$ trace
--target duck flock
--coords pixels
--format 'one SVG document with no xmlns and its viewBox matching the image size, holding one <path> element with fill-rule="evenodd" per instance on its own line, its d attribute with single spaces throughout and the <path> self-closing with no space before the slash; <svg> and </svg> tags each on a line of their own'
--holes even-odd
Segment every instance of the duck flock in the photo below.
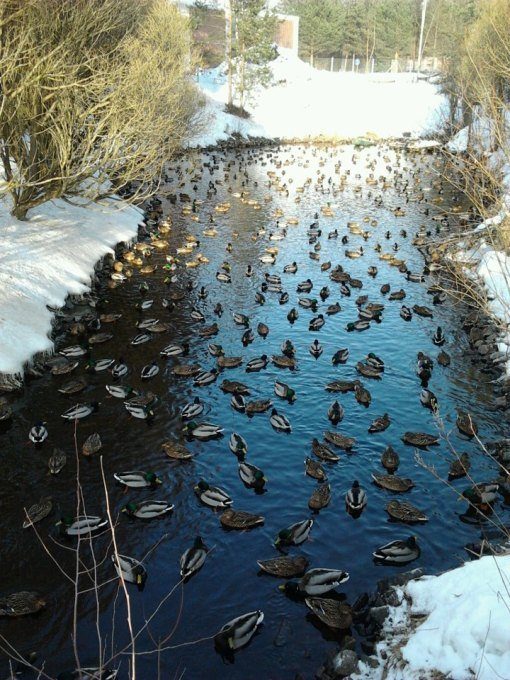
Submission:
<svg viewBox="0 0 510 680">
<path fill-rule="evenodd" d="M 73 457 L 59 420 L 76 426 L 79 456 L 93 464 L 102 455 L 109 459 L 104 432 L 93 426 L 107 408 L 110 427 L 122 441 L 133 431 L 142 443 L 145 432 L 164 432 L 155 455 L 138 452 L 139 468 L 116 468 L 109 477 L 110 498 L 121 523 L 161 524 L 161 535 L 174 514 L 183 522 L 188 545 L 173 557 L 185 589 L 193 589 L 199 570 L 206 581 L 210 561 L 222 560 L 221 550 L 246 535 L 261 557 L 250 564 L 240 553 L 226 570 L 241 570 L 247 591 L 257 593 L 257 575 L 272 576 L 299 610 L 303 606 L 329 631 L 347 631 L 362 617 L 362 602 L 349 605 L 338 589 L 350 579 L 352 548 L 342 544 L 348 525 L 374 510 L 388 540 L 377 541 L 372 533 L 356 533 L 356 560 L 399 569 L 419 560 L 425 550 L 419 529 L 444 513 L 426 498 L 432 486 L 441 499 L 458 494 L 465 502 L 463 519 L 478 528 L 510 489 L 494 460 L 484 459 L 486 479 L 473 479 L 471 465 L 479 426 L 467 408 L 454 403 L 456 413 L 448 427 L 457 444 L 466 443 L 471 453 L 453 449 L 441 429 L 442 402 L 457 351 L 459 329 L 444 328 L 444 321 L 456 316 L 445 290 L 438 250 L 429 246 L 456 226 L 468 226 L 475 218 L 453 191 L 448 194 L 448 210 L 442 204 L 445 190 L 440 157 L 407 154 L 400 149 L 376 146 L 367 149 L 292 147 L 282 150 L 207 151 L 184 159 L 170 170 L 155 196 L 147 201 L 139 241 L 121 250 L 101 275 L 95 292 L 60 311 L 56 354 L 36 366 L 68 406 L 55 414 L 55 400 L 27 430 L 28 440 L 45 452 L 49 477 L 65 474 Z M 230 621 L 218 623 L 214 647 L 226 658 L 248 643 L 264 621 L 265 599 L 250 596 L 247 608 L 240 593 L 229 600 Z M 47 496 L 24 511 L 23 528 L 38 528 L 59 507 L 61 541 L 109 533 L 107 514 L 63 514 L 64 501 Z M 143 588 L 150 572 L 142 557 L 146 545 L 135 547 L 131 556 L 121 544 L 109 565 L 125 581 Z M 45 608 L 45 596 L 21 590 L 0 599 L 0 616 L 20 616 Z M 5 427 L 16 419 L 15 394 L 0 403 L 0 417 Z M 321 537 L 322 516 L 334 516 L 339 534 Z M 438 480 L 418 467 L 414 454 L 417 449 L 437 470 Z M 185 509 L 172 499 L 172 479 L 183 482 L 179 497 Z M 220 541 L 208 535 L 211 519 L 224 532 Z M 470 551 L 479 555 L 488 548 L 474 537 Z M 465 329 L 476 327 L 473 312 L 462 315 Z M 193 505 L 200 519 L 186 526 L 186 514 Z M 283 494 L 281 507 L 271 505 L 271 495 Z M 428 483 L 424 489 L 412 478 L 413 470 Z M 324 540 L 331 545 L 325 561 L 320 550 Z M 419 348 L 409 363 L 407 345 Z M 178 412 L 167 410 L 168 393 Z M 493 455 L 505 457 L 506 448 L 500 446 Z"/>
</svg>

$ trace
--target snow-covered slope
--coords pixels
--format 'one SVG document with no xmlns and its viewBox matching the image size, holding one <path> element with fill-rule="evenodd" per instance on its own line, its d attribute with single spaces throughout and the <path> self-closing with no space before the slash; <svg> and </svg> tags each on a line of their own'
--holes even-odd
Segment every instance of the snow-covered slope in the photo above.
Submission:
<svg viewBox="0 0 510 680">
<path fill-rule="evenodd" d="M 6 201 L 0 202 L 0 373 L 20 373 L 25 362 L 38 352 L 52 349 L 52 343 L 48 336 L 51 328 L 52 313 L 47 309 L 47 305 L 57 307 L 62 306 L 68 294 L 80 294 L 88 290 L 95 263 L 120 241 L 132 239 L 136 234 L 142 213 L 120 201 L 109 200 L 100 205 L 95 204 L 79 207 L 57 200 L 30 211 L 28 221 L 19 221 L 11 216 Z"/>
<path fill-rule="evenodd" d="M 267 88 L 259 88 L 253 101 L 248 107 L 252 117 L 247 121 L 224 113 L 223 109 L 227 96 L 226 78 L 222 67 L 203 72 L 199 77 L 198 83 L 206 96 L 206 111 L 210 121 L 205 135 L 200 135 L 190 141 L 191 146 L 210 144 L 235 132 L 245 135 L 286 138 L 302 138 L 323 136 L 351 138 L 371 132 L 383 137 L 401 136 L 405 131 L 419 137 L 437 130 L 443 119 L 445 100 L 434 84 L 417 80 L 414 74 L 396 74 L 388 73 L 358 74 L 317 70 L 302 61 L 291 51 L 280 48 L 280 56 L 271 63 L 274 84 Z"/>
</svg>

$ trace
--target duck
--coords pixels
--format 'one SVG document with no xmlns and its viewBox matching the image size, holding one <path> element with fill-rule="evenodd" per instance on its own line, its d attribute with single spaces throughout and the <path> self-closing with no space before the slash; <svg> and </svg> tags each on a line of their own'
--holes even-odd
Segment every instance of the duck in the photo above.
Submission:
<svg viewBox="0 0 510 680">
<path fill-rule="evenodd" d="M 490 482 L 488 483 L 479 483 L 472 486 L 462 492 L 462 497 L 467 500 L 470 504 L 472 506 L 478 510 L 485 512 L 489 512 L 491 509 L 491 505 L 495 502 L 499 488 L 499 484 L 495 482 Z"/>
<path fill-rule="evenodd" d="M 299 545 L 307 540 L 312 527 L 314 523 L 314 519 L 307 519 L 296 523 L 295 523 L 284 529 L 280 530 L 274 542 L 276 547 L 295 545 Z"/>
<path fill-rule="evenodd" d="M 216 381 L 219 373 L 217 368 L 213 368 L 209 371 L 203 371 L 198 374 L 194 379 L 193 384 L 199 387 L 206 386 Z"/>
<path fill-rule="evenodd" d="M 212 486 L 204 480 L 200 480 L 194 487 L 195 494 L 196 494 L 202 503 L 214 509 L 218 508 L 223 509 L 230 507 L 232 505 L 233 501 L 227 493 L 218 487 Z"/>
<path fill-rule="evenodd" d="M 140 376 L 142 380 L 146 380 L 150 379 L 154 377 L 158 374 L 160 369 L 155 360 L 150 363 L 146 365 L 142 368 Z"/>
<path fill-rule="evenodd" d="M 298 267 L 296 262 L 293 262 L 293 263 L 285 265 L 283 269 L 284 274 L 285 273 L 294 274 L 298 271 Z"/>
<path fill-rule="evenodd" d="M 341 307 L 339 303 L 337 302 L 328 306 L 326 310 L 326 314 L 329 316 L 334 315 L 340 312 L 341 311 Z"/>
<path fill-rule="evenodd" d="M 221 390 L 226 393 L 237 394 L 241 395 L 246 396 L 250 395 L 250 391 L 248 387 L 243 383 L 238 381 L 224 380 L 223 381 L 220 386 Z"/>
<path fill-rule="evenodd" d="M 328 505 L 331 499 L 331 489 L 329 483 L 322 483 L 318 484 L 312 493 L 308 501 L 308 507 L 315 512 L 319 511 Z"/>
<path fill-rule="evenodd" d="M 114 473 L 114 479 L 123 486 L 131 488 L 150 488 L 155 489 L 162 481 L 155 472 L 129 471 L 128 472 Z"/>
<path fill-rule="evenodd" d="M 111 371 L 114 379 L 118 379 L 126 375 L 129 370 L 127 365 L 123 359 L 119 358 L 112 368 Z"/>
<path fill-rule="evenodd" d="M 310 278 L 298 284 L 296 290 L 299 293 L 307 293 L 311 291 L 313 287 L 313 284 Z"/>
<path fill-rule="evenodd" d="M 304 594 L 312 596 L 320 596 L 334 589 L 349 579 L 349 574 L 343 570 L 322 568 L 315 568 L 306 572 L 299 582 L 288 581 L 284 584 L 280 585 L 278 588 L 284 592 L 296 595 L 300 595 Z"/>
<path fill-rule="evenodd" d="M 346 328 L 347 331 L 350 332 L 356 331 L 361 332 L 370 328 L 370 320 L 357 320 L 359 321 L 351 322 L 347 323 Z"/>
<path fill-rule="evenodd" d="M 154 416 L 154 411 L 150 405 L 145 405 L 131 402 L 133 400 L 129 400 L 123 403 L 125 408 L 131 416 L 137 419 L 147 420 L 150 421 Z"/>
<path fill-rule="evenodd" d="M 398 469 L 400 461 L 398 453 L 389 445 L 381 455 L 381 463 L 384 468 L 391 474 L 395 472 Z"/>
<path fill-rule="evenodd" d="M 305 603 L 312 613 L 320 619 L 320 621 L 330 628 L 341 630 L 346 630 L 350 628 L 352 623 L 353 618 L 351 608 L 349 605 L 334 599 L 317 597 L 305 597 Z"/>
<path fill-rule="evenodd" d="M 248 327 L 244 332 L 241 339 L 242 344 L 246 347 L 247 345 L 252 343 L 254 341 L 255 337 L 252 329 Z"/>
<path fill-rule="evenodd" d="M 174 505 L 164 501 L 149 499 L 148 499 L 137 502 L 130 502 L 123 507 L 122 512 L 125 512 L 128 516 L 140 519 L 151 519 L 159 517 L 169 513 L 173 511 Z"/>
<path fill-rule="evenodd" d="M 404 540 L 395 540 L 384 545 L 378 548 L 373 554 L 375 561 L 383 564 L 398 565 L 407 564 L 419 558 L 421 550 L 417 542 L 416 537 L 412 536 Z"/>
<path fill-rule="evenodd" d="M 478 427 L 476 423 L 472 418 L 471 415 L 459 409 L 456 421 L 456 424 L 459 431 L 460 432 L 470 438 L 472 438 L 477 435 L 478 431 Z"/>
<path fill-rule="evenodd" d="M 395 492 L 405 492 L 414 487 L 414 482 L 409 478 L 402 478 L 393 474 L 383 475 L 377 475 L 372 472 L 372 478 L 375 484 L 380 487 Z"/>
<path fill-rule="evenodd" d="M 193 455 L 182 443 L 176 442 L 166 441 L 161 446 L 166 455 L 173 460 L 192 460 Z"/>
<path fill-rule="evenodd" d="M 290 340 L 287 339 L 282 342 L 281 347 L 282 354 L 286 356 L 286 357 L 293 358 L 295 355 L 295 348 L 293 344 Z"/>
<path fill-rule="evenodd" d="M 256 466 L 245 461 L 241 460 L 238 464 L 238 472 L 241 479 L 245 485 L 256 490 L 261 491 L 264 487 L 267 481 L 262 470 Z"/>
<path fill-rule="evenodd" d="M 304 462 L 305 462 L 305 473 L 309 476 L 321 482 L 326 481 L 327 477 L 326 473 L 323 467 L 320 462 L 316 461 L 309 457 L 307 457 Z"/>
<path fill-rule="evenodd" d="M 405 321 L 409 321 L 411 320 L 413 315 L 411 309 L 405 305 L 402 305 L 400 312 L 400 314 L 401 318 Z"/>
<path fill-rule="evenodd" d="M 50 474 L 55 475 L 59 473 L 63 468 L 67 461 L 67 457 L 65 452 L 58 448 L 54 448 L 53 452 L 48 460 L 48 467 Z"/>
<path fill-rule="evenodd" d="M 182 421 L 192 420 L 201 414 L 204 410 L 204 404 L 199 397 L 195 397 L 193 401 L 187 404 L 182 408 L 180 416 Z"/>
<path fill-rule="evenodd" d="M 328 418 L 333 425 L 337 425 L 343 418 L 344 414 L 344 409 L 336 399 L 330 406 L 327 413 Z"/>
<path fill-rule="evenodd" d="M 208 350 L 211 356 L 216 357 L 222 356 L 225 353 L 221 344 L 210 343 L 209 345 L 208 343 Z"/>
<path fill-rule="evenodd" d="M 357 380 L 354 389 L 355 397 L 357 402 L 366 407 L 370 406 L 371 400 L 371 396 L 370 392 L 360 384 Z"/>
<path fill-rule="evenodd" d="M 246 441 L 243 436 L 233 431 L 229 439 L 229 447 L 232 452 L 233 453 L 240 458 L 244 458 L 246 455 L 248 450 L 248 446 Z"/>
<path fill-rule="evenodd" d="M 261 322 L 257 324 L 257 332 L 261 338 L 266 338 L 269 333 L 269 327 L 265 324 Z"/>
<path fill-rule="evenodd" d="M 280 381 L 276 380 L 274 384 L 274 391 L 277 396 L 288 401 L 289 403 L 293 403 L 297 398 L 295 391 L 286 384 Z"/>
<path fill-rule="evenodd" d="M 89 385 L 86 379 L 82 377 L 75 380 L 72 380 L 62 385 L 58 390 L 61 394 L 69 394 L 69 395 L 81 392 Z M 2 420 L 1 416 L 0 420 Z M 5 418 L 2 419 L 5 420 Z"/>
<path fill-rule="evenodd" d="M 40 445 L 47 439 L 48 435 L 48 431 L 46 427 L 46 423 L 42 421 L 38 421 L 29 431 L 29 439 L 36 445 Z"/>
<path fill-rule="evenodd" d="M 374 419 L 370 425 L 368 429 L 368 433 L 376 433 L 384 431 L 388 428 L 391 423 L 390 416 L 386 413 Z"/>
<path fill-rule="evenodd" d="M 72 345 L 59 350 L 59 354 L 65 357 L 70 358 L 77 358 L 85 355 L 89 352 L 88 348 L 81 345 Z"/>
<path fill-rule="evenodd" d="M 287 356 L 283 355 L 274 355 L 270 358 L 276 367 L 281 368 L 287 368 L 293 371 L 296 367 L 296 360 L 292 357 Z"/>
<path fill-rule="evenodd" d="M 441 346 L 445 344 L 446 340 L 446 339 L 442 330 L 441 326 L 438 326 L 432 338 L 432 342 L 437 346 Z"/>
<path fill-rule="evenodd" d="M 189 345 L 190 344 L 186 342 L 181 344 L 171 344 L 167 346 L 160 351 L 160 356 L 164 357 L 179 356 L 184 356 L 188 354 L 190 349 Z"/>
<path fill-rule="evenodd" d="M 234 510 L 233 508 L 227 508 L 220 517 L 220 523 L 227 529 L 241 530 L 242 531 L 254 528 L 264 524 L 265 518 L 262 516 L 247 512 Z"/>
<path fill-rule="evenodd" d="M 312 356 L 317 359 L 321 356 L 323 352 L 323 348 L 319 341 L 316 338 L 312 343 L 309 348 L 309 351 Z"/>
<path fill-rule="evenodd" d="M 319 316 L 313 318 L 309 323 L 309 330 L 312 331 L 317 331 L 321 329 L 324 325 L 325 321 L 324 316 L 321 314 L 317 315 Z"/>
<path fill-rule="evenodd" d="M 437 445 L 439 441 L 439 437 L 437 436 L 419 432 L 405 432 L 401 439 L 405 443 L 409 445 L 417 447 L 426 449 L 428 446 Z"/>
<path fill-rule="evenodd" d="M 348 490 L 345 496 L 346 511 L 350 514 L 360 514 L 367 505 L 367 493 L 360 487 L 359 483 L 356 479 L 352 485 L 351 489 Z"/>
<path fill-rule="evenodd" d="M 28 615 L 36 613 L 46 606 L 46 602 L 38 593 L 30 591 L 20 591 L 0 598 L 0 617 L 16 617 Z"/>
<path fill-rule="evenodd" d="M 264 613 L 260 610 L 256 610 L 234 618 L 226 623 L 214 637 L 215 647 L 222 654 L 227 655 L 243 647 L 249 642 L 264 620 Z"/>
<path fill-rule="evenodd" d="M 143 590 L 143 588 L 147 579 L 147 571 L 140 561 L 128 556 L 118 554 L 111 557 L 115 569 L 119 577 L 126 582 L 136 584 L 139 590 Z"/>
<path fill-rule="evenodd" d="M 254 415 L 266 412 L 272 405 L 272 401 L 269 399 L 261 399 L 257 400 L 253 400 L 246 403 L 245 412 L 250 417 Z"/>
<path fill-rule="evenodd" d="M 138 394 L 131 386 L 121 385 L 106 385 L 105 388 L 112 397 L 126 400 Z"/>
<path fill-rule="evenodd" d="M 264 354 L 259 357 L 249 360 L 246 365 L 245 371 L 249 373 L 252 372 L 257 372 L 263 369 L 267 366 L 269 360 L 267 355 Z"/>
<path fill-rule="evenodd" d="M 79 420 L 89 416 L 93 413 L 97 412 L 99 406 L 99 402 L 92 402 L 90 403 L 76 404 L 61 414 L 61 417 L 67 420 Z"/>
<path fill-rule="evenodd" d="M 82 536 L 89 535 L 107 526 L 109 521 L 107 519 L 92 515 L 82 515 L 74 518 L 70 516 L 63 516 L 57 524 L 61 529 L 62 533 L 68 536 Z"/>
<path fill-rule="evenodd" d="M 299 316 L 298 311 L 294 308 L 293 308 L 288 312 L 287 316 L 287 320 L 292 324 L 297 320 Z"/>
<path fill-rule="evenodd" d="M 224 283 L 229 283 L 229 285 L 232 281 L 231 275 L 225 272 L 217 271 L 216 274 L 216 278 L 219 282 Z"/>
<path fill-rule="evenodd" d="M 233 319 L 234 321 L 237 325 L 248 326 L 250 322 L 249 317 L 245 314 L 233 312 Z"/>
<path fill-rule="evenodd" d="M 338 350 L 337 350 L 333 356 L 332 359 L 332 364 L 335 365 L 341 364 L 345 363 L 348 359 L 349 355 L 349 349 L 347 348 L 342 348 Z"/>
<path fill-rule="evenodd" d="M 145 343 L 151 340 L 153 336 L 148 332 L 145 332 L 138 334 L 131 340 L 130 344 L 133 346 L 137 346 Z"/>
<path fill-rule="evenodd" d="M 231 406 L 237 411 L 243 413 L 246 411 L 246 401 L 243 395 L 233 394 L 230 401 Z"/>
<path fill-rule="evenodd" d="M 443 350 L 438 354 L 437 358 L 438 364 L 442 366 L 443 367 L 447 367 L 451 364 L 451 359 L 448 353 Z"/>
<path fill-rule="evenodd" d="M 181 579 L 188 579 L 200 570 L 205 562 L 207 556 L 208 550 L 201 537 L 197 535 L 192 547 L 187 549 L 180 558 L 180 573 Z"/>
<path fill-rule="evenodd" d="M 434 412 L 437 412 L 438 408 L 438 401 L 436 395 L 430 389 L 424 388 L 421 392 L 420 397 L 420 401 L 422 405 Z"/>
<path fill-rule="evenodd" d="M 361 362 L 356 363 L 356 369 L 358 373 L 365 377 L 372 379 L 380 380 L 382 371 L 380 369 L 376 368 L 369 364 Z"/>
<path fill-rule="evenodd" d="M 102 447 L 102 443 L 100 435 L 97 433 L 93 433 L 88 436 L 82 446 L 82 454 L 88 457 L 98 452 Z"/>
<path fill-rule="evenodd" d="M 278 413 L 277 409 L 273 408 L 271 413 L 270 420 L 272 427 L 276 430 L 288 433 L 292 432 L 291 431 L 291 425 L 289 420 L 284 414 Z"/>
<path fill-rule="evenodd" d="M 183 429 L 184 433 L 192 438 L 204 441 L 221 437 L 224 430 L 220 426 L 206 422 L 198 423 L 196 421 L 188 422 Z"/>
<path fill-rule="evenodd" d="M 40 521 L 49 515 L 53 508 L 53 502 L 51 497 L 47 497 L 29 507 L 25 512 L 26 518 L 22 525 L 23 529 L 27 528 Z"/>
<path fill-rule="evenodd" d="M 450 464 L 448 477 L 450 481 L 456 479 L 466 476 L 470 469 L 471 465 L 468 453 L 464 452 Z"/>
<path fill-rule="evenodd" d="M 420 510 L 408 502 L 404 501 L 392 500 L 386 505 L 386 511 L 392 519 L 411 524 L 414 523 L 423 523 L 428 521 L 428 517 Z"/>
<path fill-rule="evenodd" d="M 261 570 L 268 574 L 281 578 L 291 578 L 301 576 L 307 569 L 309 562 L 305 556 L 301 555 L 293 556 L 283 555 L 278 557 L 265 560 L 257 560 L 257 563 Z"/>
<path fill-rule="evenodd" d="M 340 456 L 333 452 L 326 444 L 322 443 L 316 438 L 313 438 L 311 447 L 314 454 L 320 459 L 327 462 L 337 462 L 340 460 Z"/>
<path fill-rule="evenodd" d="M 383 360 L 372 352 L 370 352 L 365 358 L 366 363 L 375 369 L 380 370 L 378 371 L 383 372 L 385 366 Z"/>
</svg>

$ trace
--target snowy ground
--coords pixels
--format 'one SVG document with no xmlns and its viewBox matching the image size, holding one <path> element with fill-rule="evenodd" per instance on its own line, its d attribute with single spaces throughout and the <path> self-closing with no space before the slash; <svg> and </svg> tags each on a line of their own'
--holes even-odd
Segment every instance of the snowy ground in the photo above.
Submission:
<svg viewBox="0 0 510 680">
<path fill-rule="evenodd" d="M 417 81 L 414 74 L 403 73 L 397 74 L 388 73 L 358 74 L 317 70 L 300 60 L 293 52 L 280 48 L 280 56 L 271 63 L 274 84 L 268 88 L 260 88 L 256 94 L 256 102 L 247 105 L 252 117 L 247 121 L 227 114 L 223 111 L 227 95 L 226 77 L 222 66 L 201 73 L 197 81 L 206 96 L 206 112 L 209 118 L 207 132 L 192 139 L 190 146 L 211 145 L 235 132 L 245 135 L 285 138 L 302 138 L 323 136 L 353 138 L 370 132 L 382 137 L 400 137 L 405 131 L 415 136 L 427 135 L 437 130 L 443 121 L 446 102 L 433 83 Z"/>
<path fill-rule="evenodd" d="M 387 639 L 378 645 L 377 652 L 382 665 L 377 669 L 363 667 L 358 677 L 368 680 L 428 680 L 434 671 L 440 671 L 447 677 L 456 680 L 510 680 L 510 556 L 496 557 L 488 556 L 437 576 L 428 576 L 409 583 L 403 592 L 413 600 L 410 606 L 405 599 L 403 604 L 391 610 L 391 619 L 386 622 Z M 413 625 L 410 616 L 425 615 L 417 627 Z"/>
<path fill-rule="evenodd" d="M 79 294 L 88 291 L 95 263 L 119 242 L 131 239 L 136 235 L 142 213 L 120 201 L 109 200 L 100 205 L 94 204 L 84 207 L 74 206 L 57 199 L 29 212 L 29 220 L 25 222 L 18 221 L 10 215 L 7 203 L 0 201 L 0 241 L 2 245 L 0 276 L 0 373 L 17 373 L 22 371 L 23 366 L 35 353 L 52 349 L 53 344 L 48 335 L 51 329 L 52 314 L 46 306 L 59 307 L 63 305 L 68 294 Z"/>
</svg>

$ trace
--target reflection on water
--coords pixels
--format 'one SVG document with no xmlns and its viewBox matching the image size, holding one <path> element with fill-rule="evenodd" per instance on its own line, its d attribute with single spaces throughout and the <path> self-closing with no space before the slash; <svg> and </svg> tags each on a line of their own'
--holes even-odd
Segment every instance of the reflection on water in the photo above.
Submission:
<svg viewBox="0 0 510 680">
<path fill-rule="evenodd" d="M 408 283 L 398 269 L 381 260 L 374 248 L 378 241 L 386 253 L 398 242 L 398 254 L 413 272 L 421 271 L 424 260 L 410 241 L 422 224 L 433 225 L 436 173 L 441 163 L 437 157 L 411 158 L 375 147 L 358 153 L 354 164 L 352 146 L 330 151 L 311 148 L 201 155 L 174 168 L 163 194 L 186 192 L 204 202 L 196 207 L 199 223 L 181 214 L 181 203 L 162 202 L 173 221 L 169 253 L 182 243 L 184 233 L 195 234 L 209 263 L 194 269 L 179 268 L 178 289 L 193 288 L 171 313 L 160 304 L 170 291 L 165 284 L 164 254 L 155 250 L 150 263 L 159 264 L 153 276 L 135 276 L 112 290 L 104 279 L 99 290 L 101 311 L 123 314 L 111 328 L 115 339 L 93 348 L 93 358 L 123 358 L 131 369 L 126 384 L 153 391 L 159 398 L 152 423 L 129 417 L 120 400 L 107 396 L 108 373 L 88 374 L 89 387 L 78 396 L 63 396 L 56 389 L 70 377 L 45 375 L 28 383 L 23 394 L 12 399 L 13 423 L 1 436 L 4 473 L 0 482 L 2 561 L 2 591 L 35 590 L 44 595 L 48 607 L 36 617 L 0 621 L 0 633 L 26 654 L 35 650 L 50 676 L 74 666 L 72 644 L 72 589 L 30 529 L 22 531 L 23 507 L 51 494 L 57 511 L 36 528 L 58 565 L 73 574 L 72 540 L 60 546 L 53 525 L 61 513 L 74 513 L 75 495 L 74 427 L 59 415 L 76 402 L 100 401 L 99 412 L 78 423 L 78 446 L 93 432 L 101 433 L 103 460 L 114 518 L 128 501 L 154 497 L 176 504 L 173 514 L 146 523 L 119 514 L 116 533 L 120 552 L 140 559 L 155 546 L 147 561 L 148 578 L 144 591 L 130 590 L 135 631 L 179 580 L 179 557 L 199 534 L 211 550 L 203 569 L 168 598 L 137 642 L 137 652 L 153 651 L 160 642 L 162 653 L 138 656 L 140 678 L 166 677 L 293 678 L 298 671 L 309 678 L 339 637 L 318 623 L 302 602 L 290 599 L 277 590 L 279 580 L 258 574 L 257 560 L 277 556 L 272 541 L 280 529 L 312 515 L 307 504 L 316 482 L 303 472 L 312 439 L 332 427 L 325 414 L 336 395 L 346 412 L 337 430 L 357 439 L 351 456 L 341 452 L 338 465 L 325 465 L 332 492 L 330 505 L 313 516 L 315 521 L 309 541 L 289 552 L 305 554 L 312 567 L 344 568 L 351 576 L 340 589 L 349 602 L 399 568 L 374 566 L 371 552 L 388 541 L 416 534 L 422 550 L 418 565 L 433 573 L 464 561 L 463 545 L 478 535 L 478 528 L 458 522 L 461 508 L 450 489 L 417 464 L 413 449 L 399 440 L 404 431 L 435 432 L 432 414 L 420 405 L 420 384 L 415 372 L 417 351 L 438 356 L 431 339 L 438 324 L 445 330 L 451 367 L 435 365 L 430 383 L 454 447 L 470 454 L 474 479 L 487 482 L 496 471 L 455 428 L 456 407 L 469 411 L 479 424 L 483 441 L 502 436 L 502 425 L 492 408 L 490 379 L 467 357 L 467 342 L 458 322 L 462 312 L 449 302 L 434 308 L 434 320 L 416 316 L 407 324 L 399 317 L 401 302 L 390 302 L 379 293 L 382 283 L 407 290 L 406 304 L 432 305 L 426 284 Z M 262 372 L 247 374 L 243 367 L 224 371 L 217 382 L 199 389 L 171 372 L 175 359 L 161 360 L 158 352 L 170 342 L 190 342 L 187 361 L 208 370 L 216 365 L 198 331 L 203 325 L 189 317 L 194 306 L 203 312 L 208 326 L 219 301 L 225 310 L 214 342 L 222 344 L 226 355 L 242 355 L 244 360 L 279 353 L 282 342 L 289 338 L 296 348 L 297 370 L 288 373 L 270 363 Z M 416 486 L 404 497 L 427 514 L 430 522 L 412 528 L 389 521 L 384 508 L 392 494 L 371 484 L 371 472 L 383 473 L 379 457 L 389 443 L 400 453 L 399 476 L 412 478 Z M 178 464 L 163 455 L 161 442 L 180 438 L 180 408 L 198 394 L 207 406 L 206 420 L 225 428 L 225 438 L 188 444 L 194 460 Z M 188 644 L 214 634 L 228 619 L 259 607 L 265 614 L 265 624 L 249 646 L 236 655 L 234 665 L 225 665 L 210 640 Z M 234 499 L 234 508 L 264 515 L 265 525 L 245 533 L 224 531 L 215 512 L 199 503 L 192 488 L 200 478 L 222 488 Z M 248 383 L 252 399 L 271 397 L 293 425 L 291 435 L 272 429 L 268 413 L 249 418 L 230 407 L 230 397 L 218 388 L 223 377 Z M 323 388 L 332 379 L 358 379 L 355 367 L 371 351 L 385 360 L 383 380 L 362 380 L 373 396 L 368 410 L 356 402 L 353 394 L 332 395 Z M 106 639 L 106 659 L 111 653 L 112 617 L 116 617 L 115 646 L 118 653 L 128 642 L 122 598 L 113 580 L 100 589 L 100 632 Z M 248 444 L 248 461 L 261 468 L 268 479 L 264 495 L 244 487 L 238 476 L 237 461 L 227 446 L 231 431 L 242 433 Z M 312 298 L 326 285 L 332 295 L 318 306 L 317 314 L 338 300 L 343 311 L 329 318 L 318 333 L 307 330 L 314 313 L 298 306 L 297 282 L 313 280 Z M 80 657 L 85 665 L 98 661 L 94 594 L 82 596 L 78 609 Z M 80 478 L 89 514 L 105 515 L 105 503 L 99 458 L 80 459 Z M 382 322 L 361 333 L 347 333 L 346 323 L 357 319 L 356 299 L 360 293 L 385 304 Z M 154 491 L 123 490 L 113 482 L 113 473 L 128 470 L 156 471 L 164 483 Z M 171 330 L 140 346 L 131 346 L 138 320 L 151 316 L 171 324 Z M 341 265 L 364 285 L 345 298 L 320 264 Z M 368 493 L 368 506 L 358 520 L 345 513 L 344 496 L 355 478 Z M 265 271 L 280 275 L 290 301 L 280 306 L 277 294 L 266 292 L 264 306 L 254 301 Z M 260 321 L 270 326 L 269 336 L 242 347 L 243 328 L 233 323 L 232 311 L 248 314 L 253 329 Z M 113 578 L 109 540 L 108 533 L 93 541 L 101 583 Z M 445 442 L 421 454 L 445 480 L 451 459 Z M 335 227 L 343 236 L 350 220 L 373 233 L 367 241 L 350 234 L 348 246 L 326 236 Z M 50 437 L 40 450 L 27 444 L 27 432 L 37 419 L 46 421 Z M 68 463 L 58 476 L 47 475 L 47 459 L 55 445 L 67 451 Z M 319 216 L 320 251 L 310 244 L 307 229 L 325 204 L 331 203 L 333 217 Z M 287 226 L 287 238 L 272 244 L 268 236 L 276 227 L 275 209 L 281 209 L 280 226 L 294 215 L 300 224 Z M 275 379 L 286 381 L 298 395 L 293 405 L 277 399 L 272 391 Z M 148 281 L 154 306 L 144 314 L 138 309 L 140 280 Z M 390 428 L 376 435 L 366 432 L 373 419 L 387 412 L 391 418 Z M 162 370 L 152 381 L 142 385 L 140 370 L 154 359 Z M 260 265 L 259 258 L 270 244 L 280 248 L 275 266 Z M 226 259 L 231 265 L 232 284 L 222 284 L 213 276 Z M 343 346 L 351 350 L 347 363 L 333 366 L 330 357 Z M 365 182 L 369 173 L 389 180 L 387 189 Z M 203 236 L 211 214 L 216 218 L 217 238 Z M 309 353 L 309 346 L 316 337 L 324 349 L 318 360 Z M 363 257 L 347 260 L 343 251 L 364 246 Z M 245 191 L 259 202 L 257 209 L 233 194 Z M 429 217 L 418 199 L 422 188 L 432 209 Z M 282 274 L 284 264 L 298 262 L 298 274 Z M 222 200 L 232 203 L 227 214 L 213 211 Z M 291 326 L 286 315 L 295 305 L 299 319 Z M 76 339 L 62 331 L 60 345 L 74 344 Z M 126 677 L 129 659 L 121 654 L 121 677 Z M 210 293 L 205 301 L 196 295 L 203 284 Z M 369 265 L 379 268 L 375 279 L 366 275 Z M 405 207 L 405 217 L 394 217 L 394 207 Z M 84 559 L 90 564 L 90 546 L 84 545 Z M 256 270 L 251 278 L 244 275 L 249 264 Z M 73 376 L 84 375 L 84 360 Z M 445 188 L 442 208 L 451 200 Z M 82 588 L 93 585 L 84 575 Z M 343 191 L 336 191 L 345 172 Z M 498 514 L 507 516 L 498 500 Z M 460 479 L 455 488 L 468 486 Z"/>
</svg>

